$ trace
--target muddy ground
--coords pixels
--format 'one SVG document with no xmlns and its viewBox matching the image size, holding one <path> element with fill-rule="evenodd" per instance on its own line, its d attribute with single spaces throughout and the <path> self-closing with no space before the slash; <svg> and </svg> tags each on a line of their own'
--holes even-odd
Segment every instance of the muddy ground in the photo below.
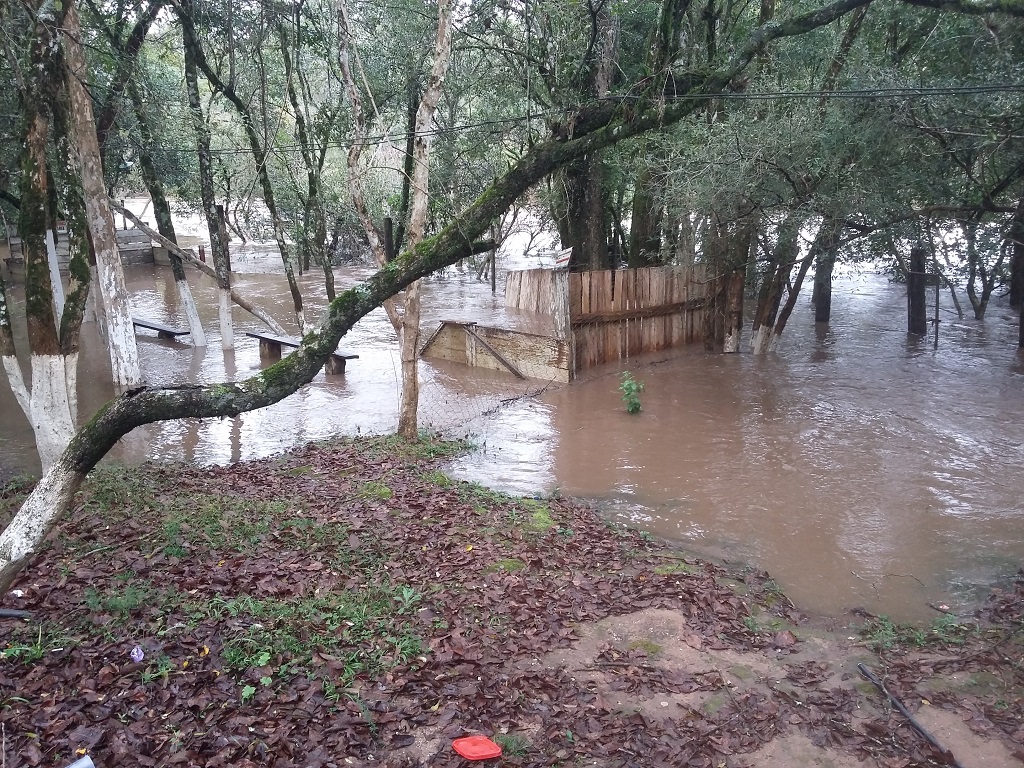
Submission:
<svg viewBox="0 0 1024 768">
<path fill-rule="evenodd" d="M 503 744 L 504 756 L 480 765 L 559 766 L 1020 766 L 1024 751 L 1024 581 L 1006 586 L 970 617 L 939 614 L 931 627 L 901 627 L 869 614 L 812 620 L 791 604 L 766 574 L 702 562 L 639 533 L 608 524 L 589 508 L 569 499 L 517 499 L 448 478 L 438 468 L 458 445 L 379 438 L 308 446 L 276 458 L 221 468 L 175 466 L 109 467 L 95 473 L 69 518 L 0 603 L 0 607 L 31 612 L 29 619 L 0 618 L 0 731 L 3 766 L 63 766 L 88 753 L 98 766 L 469 766 L 450 746 L 458 736 L 480 732 Z M 863 663 L 936 743 L 930 743 L 857 668 Z M 31 486 L 12 480 L 0 495 L 0 505 L 11 511 Z"/>
</svg>

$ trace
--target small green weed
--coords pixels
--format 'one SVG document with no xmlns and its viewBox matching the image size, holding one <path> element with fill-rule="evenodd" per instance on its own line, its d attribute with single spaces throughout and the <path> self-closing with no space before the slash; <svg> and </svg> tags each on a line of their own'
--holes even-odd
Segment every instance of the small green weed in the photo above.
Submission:
<svg viewBox="0 0 1024 768">
<path fill-rule="evenodd" d="M 867 647 L 879 652 L 902 646 L 907 647 L 919 648 L 934 644 L 949 645 L 963 645 L 977 630 L 973 625 L 961 623 L 955 616 L 944 615 L 933 621 L 930 627 L 923 628 L 910 625 L 897 624 L 886 616 L 873 617 L 858 630 Z"/>
<path fill-rule="evenodd" d="M 109 613 L 122 620 L 139 609 L 151 603 L 155 592 L 147 581 L 136 582 L 126 578 L 122 588 L 101 594 L 97 589 L 90 587 L 85 590 L 84 601 L 87 608 L 94 613 Z"/>
<path fill-rule="evenodd" d="M 660 653 L 663 649 L 661 645 L 647 638 L 643 638 L 632 642 L 628 645 L 630 649 L 634 649 L 641 650 L 649 656 L 653 657 Z"/>
<path fill-rule="evenodd" d="M 426 482 L 437 486 L 441 488 L 449 488 L 453 486 L 454 482 L 448 475 L 441 471 L 431 471 L 423 474 L 422 479 Z"/>
<path fill-rule="evenodd" d="M 635 379 L 630 371 L 624 371 L 621 375 L 619 389 L 622 394 L 621 398 L 626 405 L 627 412 L 631 414 L 638 414 L 642 409 L 642 407 L 639 395 L 644 390 L 644 383 Z"/>
<path fill-rule="evenodd" d="M 155 680 L 160 679 L 166 680 L 170 672 L 174 667 L 172 660 L 165 655 L 161 655 L 148 665 L 146 669 L 141 671 L 141 680 L 145 685 Z"/>
<path fill-rule="evenodd" d="M 12 642 L 0 652 L 0 661 L 9 661 L 30 664 L 40 660 L 53 650 L 63 646 L 68 639 L 48 632 L 40 625 L 33 640 L 18 641 Z"/>
<path fill-rule="evenodd" d="M 363 484 L 358 492 L 359 497 L 366 500 L 390 500 L 393 496 L 393 490 L 385 484 L 377 481 L 370 481 Z"/>
<path fill-rule="evenodd" d="M 504 755 L 515 757 L 522 757 L 527 754 L 531 746 L 531 742 L 524 735 L 516 733 L 509 733 L 505 734 L 495 734 L 493 739 L 502 749 Z"/>
<path fill-rule="evenodd" d="M 511 573 L 525 569 L 526 565 L 522 560 L 515 558 L 504 558 L 488 566 L 485 570 L 486 572 L 505 571 Z"/>
<path fill-rule="evenodd" d="M 404 586 L 399 588 L 395 596 L 395 601 L 398 606 L 398 612 L 401 614 L 409 614 L 416 610 L 416 606 L 422 601 L 422 595 L 412 587 Z"/>
<path fill-rule="evenodd" d="M 689 575 L 695 572 L 694 568 L 685 562 L 673 562 L 654 567 L 654 572 L 658 575 Z"/>
<path fill-rule="evenodd" d="M 523 498 L 518 500 L 518 504 L 523 507 L 529 513 L 529 517 L 526 521 L 526 528 L 537 533 L 544 533 L 555 527 L 555 522 L 552 516 L 550 508 L 546 504 L 534 499 Z"/>
</svg>

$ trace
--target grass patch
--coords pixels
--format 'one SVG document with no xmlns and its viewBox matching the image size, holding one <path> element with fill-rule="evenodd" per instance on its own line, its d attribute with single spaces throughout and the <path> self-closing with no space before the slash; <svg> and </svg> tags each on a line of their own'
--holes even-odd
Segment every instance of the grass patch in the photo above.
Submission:
<svg viewBox="0 0 1024 768">
<path fill-rule="evenodd" d="M 85 588 L 83 603 L 92 613 L 107 613 L 113 615 L 116 620 L 123 621 L 144 607 L 153 603 L 155 596 L 155 592 L 149 582 L 144 580 L 134 581 L 134 574 L 126 574 L 125 578 L 119 579 L 120 584 L 115 583 L 111 588 L 102 592 L 94 587 Z"/>
<path fill-rule="evenodd" d="M 376 436 L 342 441 L 344 445 L 357 445 L 360 453 L 378 458 L 395 458 L 408 461 L 427 461 L 450 458 L 461 455 L 473 449 L 472 443 L 464 440 L 445 440 L 422 431 L 416 440 L 408 440 L 397 435 Z"/>
<path fill-rule="evenodd" d="M 655 567 L 654 572 L 658 575 L 693 575 L 696 571 L 692 566 L 684 562 L 674 562 L 661 565 Z"/>
<path fill-rule="evenodd" d="M 504 755 L 515 757 L 522 757 L 527 754 L 531 746 L 530 740 L 525 736 L 515 732 L 504 734 L 495 734 L 492 740 L 501 747 Z"/>
<path fill-rule="evenodd" d="M 923 627 L 893 622 L 889 617 L 883 615 L 871 619 L 859 628 L 859 633 L 867 647 L 877 652 L 887 651 L 896 648 L 922 648 L 935 645 L 947 646 L 951 645 L 958 646 L 963 645 L 978 632 L 976 625 L 961 623 L 955 616 L 944 615 L 937 618 L 929 626 Z"/>
<path fill-rule="evenodd" d="M 641 650 L 650 657 L 653 657 L 659 654 L 664 649 L 661 645 L 647 638 L 632 641 L 628 646 L 630 649 Z"/>
<path fill-rule="evenodd" d="M 231 598 L 216 598 L 207 604 L 207 617 L 215 619 L 234 619 L 227 625 L 238 628 L 226 632 L 221 656 L 227 669 L 242 674 L 253 669 L 283 676 L 302 671 L 311 671 L 320 665 L 313 655 L 318 654 L 340 660 L 343 666 L 340 676 L 331 684 L 344 689 L 360 674 L 377 675 L 424 652 L 423 641 L 413 626 L 401 617 L 411 612 L 422 596 L 407 586 L 394 589 L 368 587 L 360 590 L 346 590 L 300 599 L 260 599 L 246 594 Z"/>
<path fill-rule="evenodd" d="M 431 472 L 422 473 L 421 478 L 426 482 L 435 485 L 441 488 L 451 488 L 455 482 L 442 471 L 433 471 Z"/>
<path fill-rule="evenodd" d="M 34 633 L 26 632 L 12 637 L 0 651 L 0 662 L 11 662 L 25 664 L 31 664 L 44 658 L 48 654 L 65 648 L 73 641 L 62 631 L 52 629 L 43 625 L 37 625 Z"/>
<path fill-rule="evenodd" d="M 391 499 L 393 495 L 392 489 L 384 483 L 376 481 L 370 481 L 363 484 L 358 491 L 358 496 L 365 500 L 378 500 L 383 501 Z"/>
<path fill-rule="evenodd" d="M 180 557 L 190 544 L 204 547 L 229 548 L 244 552 L 258 545 L 284 515 L 292 511 L 286 503 L 279 501 L 264 501 L 235 497 L 212 495 L 199 495 L 184 499 L 174 499 L 164 505 L 161 529 L 167 554 Z"/>
<path fill-rule="evenodd" d="M 526 568 L 526 564 L 522 560 L 515 558 L 504 558 L 488 566 L 484 571 L 491 572 L 503 571 L 511 573 L 520 571 Z"/>
</svg>

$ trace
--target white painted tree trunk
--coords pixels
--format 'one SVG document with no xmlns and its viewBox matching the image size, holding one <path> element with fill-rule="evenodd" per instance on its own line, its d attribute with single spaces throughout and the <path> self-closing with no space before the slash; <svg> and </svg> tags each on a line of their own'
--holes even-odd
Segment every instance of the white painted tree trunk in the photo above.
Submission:
<svg viewBox="0 0 1024 768">
<path fill-rule="evenodd" d="M 234 344 L 233 339 L 233 328 L 230 303 L 231 303 L 230 289 L 219 289 L 219 322 L 221 331 L 222 345 L 223 349 L 232 349 Z"/>
<path fill-rule="evenodd" d="M 89 72 L 81 46 L 81 27 L 75 3 L 70 3 L 66 13 L 62 40 L 68 74 L 66 81 L 71 105 L 72 127 L 80 169 L 87 221 L 91 234 L 96 257 L 99 293 L 106 317 L 107 344 L 110 355 L 113 380 L 116 386 L 127 387 L 141 383 L 142 375 L 124 276 L 116 240 L 116 230 L 111 209 L 108 203 L 92 107 L 92 99 L 84 87 Z"/>
<path fill-rule="evenodd" d="M 47 252 L 51 286 L 56 320 L 59 332 L 60 319 L 63 315 L 65 302 L 65 296 L 61 279 L 55 241 L 52 230 L 47 229 L 45 239 Z"/>
<path fill-rule="evenodd" d="M 751 349 L 754 354 L 766 354 L 769 350 L 771 334 L 771 328 L 766 325 L 761 325 L 753 332 L 751 342 Z"/>
<path fill-rule="evenodd" d="M 12 355 L 4 355 L 2 358 L 2 363 L 12 390 L 19 406 L 27 418 L 30 418 L 30 396 L 24 380 L 21 368 L 16 356 Z"/>
<path fill-rule="evenodd" d="M 188 321 L 193 347 L 207 347 L 207 341 L 198 310 L 187 280 L 176 280 L 179 296 Z"/>
<path fill-rule="evenodd" d="M 56 518 L 69 508 L 73 497 L 84 477 L 84 473 L 73 470 L 64 462 L 58 460 L 45 473 L 29 497 L 7 527 L 0 534 L 0 571 L 7 569 L 11 564 L 24 560 L 35 552 Z"/>
<path fill-rule="evenodd" d="M 29 416 L 32 426 L 38 451 L 44 472 L 50 469 L 67 446 L 75 430 L 65 370 L 76 368 L 78 354 L 66 356 L 32 354 L 31 359 L 32 378 L 29 405 Z"/>
<path fill-rule="evenodd" d="M 146 225 L 132 213 L 112 200 L 111 206 L 132 221 L 134 225 L 154 240 L 181 258 L 183 262 L 190 264 L 209 277 L 217 279 L 216 271 L 207 264 L 199 260 L 192 251 L 183 249 L 173 242 Z M 287 330 L 282 326 L 267 312 L 253 303 L 234 288 L 228 288 L 228 294 L 232 302 L 248 312 L 261 321 L 277 334 L 284 336 L 288 335 Z"/>
</svg>

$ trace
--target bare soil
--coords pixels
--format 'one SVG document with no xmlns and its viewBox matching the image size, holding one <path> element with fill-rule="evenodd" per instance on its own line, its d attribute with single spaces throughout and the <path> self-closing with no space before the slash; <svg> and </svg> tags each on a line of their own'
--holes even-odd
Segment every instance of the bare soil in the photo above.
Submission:
<svg viewBox="0 0 1024 768">
<path fill-rule="evenodd" d="M 816 621 L 796 609 L 765 574 L 703 562 L 637 533 L 610 525 L 573 499 L 517 499 L 451 480 L 438 470 L 451 445 L 372 439 L 309 446 L 275 458 L 221 468 L 174 466 L 102 469 L 90 482 L 75 510 L 0 605 L 32 612 L 30 619 L 0 618 L 0 729 L 3 766 L 65 765 L 88 753 L 98 766 L 220 765 L 245 766 L 465 766 L 450 744 L 459 736 L 480 732 L 504 744 L 505 755 L 482 765 L 537 766 L 927 766 L 1020 766 L 1024 751 L 1024 581 L 996 593 L 972 617 L 944 617 L 933 627 L 905 628 L 868 615 Z M 938 745 L 930 744 L 858 670 L 858 663 L 873 671 Z M 11 483 L 0 495 L 9 514 L 29 488 Z"/>
</svg>

